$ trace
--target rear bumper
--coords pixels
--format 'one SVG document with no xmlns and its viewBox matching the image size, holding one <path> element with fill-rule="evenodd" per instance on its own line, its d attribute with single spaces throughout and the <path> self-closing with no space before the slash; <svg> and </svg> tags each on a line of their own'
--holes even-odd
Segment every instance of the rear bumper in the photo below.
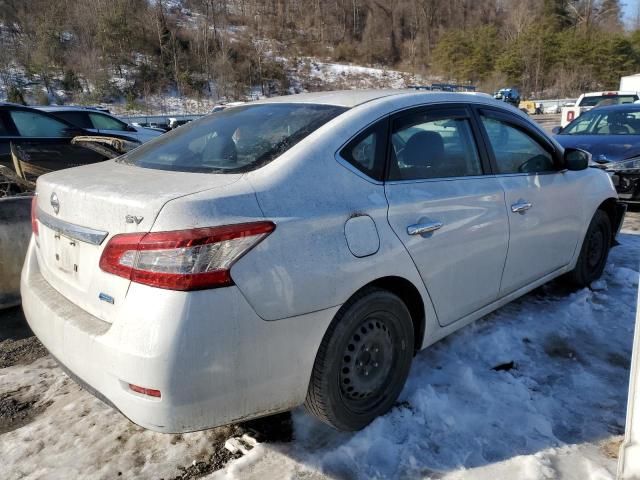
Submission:
<svg viewBox="0 0 640 480">
<path fill-rule="evenodd" d="M 69 301 L 46 282 L 40 273 L 32 240 L 22 274 L 21 286 L 25 315 L 31 328 L 48 350 L 79 382 L 114 406 L 136 424 L 157 431 L 171 433 L 198 430 L 290 409 L 304 401 L 312 367 L 320 341 L 337 308 L 273 322 L 265 322 L 257 316 L 236 287 L 194 292 L 175 292 L 132 284 L 117 317 L 110 324 L 92 316 Z M 161 391 L 161 398 L 149 397 L 130 391 L 129 383 Z"/>
</svg>

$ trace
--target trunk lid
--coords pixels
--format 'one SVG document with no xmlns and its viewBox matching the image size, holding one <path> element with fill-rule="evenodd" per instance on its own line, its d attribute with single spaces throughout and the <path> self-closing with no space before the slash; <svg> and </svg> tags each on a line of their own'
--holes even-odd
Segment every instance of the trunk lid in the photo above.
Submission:
<svg viewBox="0 0 640 480">
<path fill-rule="evenodd" d="M 175 172 L 142 168 L 111 161 L 55 172 L 39 177 L 37 186 L 39 221 L 38 258 L 42 274 L 49 284 L 69 300 L 91 314 L 110 323 L 126 294 L 131 281 L 99 270 L 99 262 L 103 249 L 111 237 L 119 233 L 149 232 L 158 214 L 165 204 L 172 200 L 199 192 L 222 187 L 237 182 L 243 174 L 211 174 Z"/>
</svg>

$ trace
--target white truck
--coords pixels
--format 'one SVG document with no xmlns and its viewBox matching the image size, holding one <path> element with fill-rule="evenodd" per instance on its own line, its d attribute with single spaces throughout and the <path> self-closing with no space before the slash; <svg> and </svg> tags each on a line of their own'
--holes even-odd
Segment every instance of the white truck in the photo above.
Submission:
<svg viewBox="0 0 640 480">
<path fill-rule="evenodd" d="M 574 106 L 563 107 L 561 113 L 561 124 L 562 128 L 566 127 L 569 123 L 586 111 L 598 106 L 617 104 L 633 103 L 639 99 L 638 93 L 634 91 L 621 91 L 605 91 L 584 93 L 579 97 Z"/>
</svg>

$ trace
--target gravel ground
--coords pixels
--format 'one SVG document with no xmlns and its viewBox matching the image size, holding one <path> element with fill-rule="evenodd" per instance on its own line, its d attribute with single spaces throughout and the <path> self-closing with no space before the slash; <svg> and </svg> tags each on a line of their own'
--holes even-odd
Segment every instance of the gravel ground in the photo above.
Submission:
<svg viewBox="0 0 640 480">
<path fill-rule="evenodd" d="M 116 438 L 127 437 L 135 438 L 158 434 L 152 434 L 132 424 L 115 412 L 111 411 L 66 378 L 60 373 L 42 345 L 33 335 L 26 322 L 19 306 L 0 312 L 0 377 L 9 373 L 10 367 L 34 365 L 34 369 L 42 369 L 38 383 L 46 386 L 46 394 L 41 394 L 42 390 L 27 382 L 19 388 L 3 392 L 0 384 L 0 435 L 10 435 L 14 431 L 48 415 L 55 415 L 68 408 L 55 405 L 61 402 L 60 397 L 72 399 L 83 407 L 69 419 L 71 423 L 82 420 L 88 410 L 98 408 L 102 415 L 112 415 L 122 431 Z M 184 459 L 183 464 L 172 467 L 164 477 L 154 476 L 150 478 L 183 479 L 199 478 L 219 469 L 236 456 L 229 453 L 224 447 L 225 439 L 248 432 L 264 442 L 288 442 L 292 435 L 292 425 L 289 413 L 251 422 L 210 430 L 203 439 L 198 436 L 198 441 L 206 443 L 205 451 L 198 455 L 199 460 Z M 623 229 L 640 232 L 640 210 L 628 211 Z M 196 434 L 169 436 L 171 445 L 189 444 Z M 159 457 L 157 465 L 162 465 L 163 459 Z M 128 454 L 121 451 L 123 458 Z M 135 472 L 135 466 L 128 473 Z M 12 437 L 4 437 L 8 442 Z M 618 451 L 614 445 L 612 452 Z M 37 475 L 32 478 L 45 478 Z M 141 471 L 139 476 L 146 476 Z"/>
</svg>

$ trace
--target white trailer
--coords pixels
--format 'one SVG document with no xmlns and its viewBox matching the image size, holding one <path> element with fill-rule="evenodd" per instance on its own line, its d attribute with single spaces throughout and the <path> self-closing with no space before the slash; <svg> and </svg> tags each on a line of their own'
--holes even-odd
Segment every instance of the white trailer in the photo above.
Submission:
<svg viewBox="0 0 640 480">
<path fill-rule="evenodd" d="M 624 440 L 620 449 L 617 480 L 630 480 L 640 478 L 640 287 L 639 289 L 635 332 L 631 368 L 626 424 Z"/>
<path fill-rule="evenodd" d="M 632 75 L 626 76 L 621 77 L 619 90 L 622 91 L 636 92 L 640 92 L 640 74 L 636 74 Z"/>
</svg>

